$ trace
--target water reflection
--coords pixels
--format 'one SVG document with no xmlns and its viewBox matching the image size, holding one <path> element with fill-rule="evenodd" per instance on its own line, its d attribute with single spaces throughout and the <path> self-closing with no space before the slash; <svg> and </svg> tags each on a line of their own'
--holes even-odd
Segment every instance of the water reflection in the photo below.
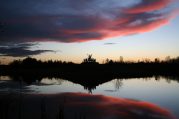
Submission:
<svg viewBox="0 0 179 119">
<path fill-rule="evenodd" d="M 57 78 L 50 78 L 52 79 L 47 78 L 43 78 L 39 83 L 39 84 L 44 85 L 61 85 L 64 81 L 65 83 L 65 80 Z"/>
<path fill-rule="evenodd" d="M 1 101 L 0 106 L 0 115 L 1 119 L 33 119 L 31 118 L 38 119 L 174 119 L 173 115 L 166 109 L 160 107 L 151 103 L 142 101 L 126 99 L 122 98 L 116 98 L 107 96 L 99 95 L 93 95 L 82 93 L 62 93 L 60 94 L 53 94 L 39 95 L 41 94 L 22 95 L 21 97 L 13 95 L 8 95 L 0 98 Z"/>
<path fill-rule="evenodd" d="M 27 78 L 29 79 L 23 79 L 26 77 L 20 76 L 16 76 L 15 78 L 6 76 L 7 77 L 3 76 L 4 77 L 0 77 L 0 97 L 3 93 L 3 95 L 8 94 L 10 95 L 15 93 L 23 94 L 23 95 L 27 94 L 31 94 L 35 95 L 36 94 L 45 95 L 61 93 L 67 92 L 80 93 L 78 92 L 85 93 L 101 94 L 103 95 L 110 96 L 118 98 L 126 98 L 134 100 L 142 100 L 156 104 L 171 111 L 177 117 L 179 117 L 179 97 L 178 93 L 179 89 L 179 85 L 178 78 L 174 77 L 168 77 L 158 76 L 143 78 L 117 78 L 109 81 L 105 80 L 100 81 L 100 79 L 96 82 L 95 83 L 93 79 L 89 81 L 84 79 L 82 82 L 78 82 L 82 80 L 83 79 L 77 80 L 73 79 L 69 80 L 56 77 L 38 77 L 33 80 L 32 81 L 32 77 Z"/>
<path fill-rule="evenodd" d="M 22 81 L 15 81 L 11 80 L 8 76 L 3 76 L 5 77 L 1 77 L 0 80 L 1 78 L 0 83 L 0 93 L 13 93 L 24 92 L 25 93 L 30 92 L 34 92 L 34 90 L 33 89 L 29 89 L 27 86 L 27 84 L 21 80 Z"/>
<path fill-rule="evenodd" d="M 136 80 L 134 81 L 133 82 L 133 86 L 137 86 L 137 83 L 139 87 L 144 85 L 146 84 L 140 84 L 140 82 L 147 82 L 147 85 L 154 85 L 150 83 L 158 82 L 160 84 L 165 82 L 165 86 L 167 82 L 169 84 L 172 82 L 179 83 L 178 78 L 172 77 L 154 76 L 154 77 L 134 78 L 130 78 L 126 79 L 124 78 L 118 79 L 118 78 L 108 81 L 106 81 L 102 83 L 98 83 L 96 82 L 92 83 L 89 81 L 84 82 L 86 81 L 81 82 L 68 80 L 60 78 L 50 77 L 51 78 L 47 77 L 43 78 L 37 77 L 36 78 L 32 80 L 32 77 L 26 78 L 27 77 L 17 76 L 14 77 L 10 76 L 0 76 L 0 91 L 14 91 L 23 90 L 23 92 L 28 91 L 26 92 L 33 91 L 38 91 L 38 88 L 43 94 L 43 89 L 40 88 L 49 88 L 47 89 L 52 91 L 50 93 L 66 92 L 67 87 L 69 90 L 68 92 L 77 92 L 76 89 L 80 88 L 80 90 L 79 92 L 84 92 L 88 91 L 88 93 L 92 93 L 99 89 L 95 89 L 98 88 L 102 86 L 104 87 L 104 91 L 109 92 L 116 92 L 120 91 L 120 89 L 124 84 L 124 82 L 130 82 L 130 80 Z M 57 89 L 61 87 L 64 90 L 62 91 Z M 52 88 L 54 88 L 58 91 L 56 91 Z M 75 89 L 72 88 L 74 87 Z"/>
</svg>

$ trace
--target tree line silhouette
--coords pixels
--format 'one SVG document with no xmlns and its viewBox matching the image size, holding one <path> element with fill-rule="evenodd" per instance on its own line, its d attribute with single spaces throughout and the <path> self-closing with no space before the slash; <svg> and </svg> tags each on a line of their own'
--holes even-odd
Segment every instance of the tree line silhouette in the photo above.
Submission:
<svg viewBox="0 0 179 119">
<path fill-rule="evenodd" d="M 86 83 L 84 79 L 92 81 L 90 82 L 92 83 L 98 79 L 103 82 L 116 77 L 124 78 L 133 77 L 149 77 L 158 75 L 167 76 L 179 76 L 179 57 L 175 58 L 166 57 L 166 59 L 165 60 L 161 60 L 157 58 L 153 61 L 148 60 L 148 59 L 141 61 L 134 62 L 124 61 L 122 56 L 119 61 L 115 61 L 108 59 L 103 63 L 101 64 L 97 62 L 95 58 L 92 57 L 92 55 L 88 55 L 88 57 L 86 58 L 79 64 L 71 62 L 59 61 L 51 61 L 53 60 L 44 61 L 38 60 L 34 58 L 28 57 L 22 60 L 15 60 L 8 65 L 0 65 L 0 75 L 10 75 L 14 76 L 21 75 L 28 78 L 29 77 L 33 76 L 37 78 L 38 77 L 59 77 L 64 79 L 73 80 L 75 81 L 73 82 L 82 82 Z"/>
<path fill-rule="evenodd" d="M 13 80 L 20 81 L 22 80 L 29 84 L 33 82 L 38 80 L 39 81 L 43 79 L 44 77 L 53 78 L 60 78 L 82 85 L 86 89 L 90 91 L 96 88 L 96 86 L 114 79 L 140 78 L 158 76 L 173 77 L 171 78 L 178 81 L 179 79 L 179 72 L 178 74 L 179 68 L 179 57 L 175 58 L 172 58 L 168 57 L 164 60 L 160 60 L 156 58 L 154 61 L 146 60 L 136 62 L 132 62 L 124 61 L 122 56 L 119 61 L 115 61 L 108 59 L 102 64 L 100 64 L 96 61 L 97 60 L 91 56 L 93 55 L 88 55 L 88 57 L 83 60 L 82 63 L 78 64 L 72 62 L 54 61 L 51 60 L 47 61 L 43 61 L 28 57 L 23 60 L 16 60 L 12 62 L 8 65 L 0 65 L 0 76 L 2 75 L 6 75 L 10 76 Z"/>
<path fill-rule="evenodd" d="M 77 64 L 73 62 L 69 62 L 58 60 L 52 61 L 54 60 L 43 61 L 35 59 L 35 58 L 28 57 L 23 60 L 15 60 L 10 63 L 9 62 L 9 66 L 18 66 L 16 67 L 23 66 L 27 66 L 31 67 L 31 66 L 35 67 L 42 66 L 51 66 L 55 67 L 53 66 L 64 65 L 72 65 Z M 124 61 L 122 56 L 120 56 L 120 60 L 116 61 L 107 58 L 102 64 L 104 65 L 105 64 L 177 64 L 178 66 L 179 62 L 179 57 L 174 58 L 170 58 L 170 56 L 168 56 L 164 59 L 166 60 L 160 60 L 159 58 L 155 58 L 153 61 L 149 59 L 138 60 L 137 62 L 133 61 Z M 85 57 L 81 63 L 82 64 L 96 64 L 100 65 L 100 63 L 96 61 L 96 59 L 92 57 L 92 53 L 91 55 L 90 53 L 86 59 Z"/>
</svg>

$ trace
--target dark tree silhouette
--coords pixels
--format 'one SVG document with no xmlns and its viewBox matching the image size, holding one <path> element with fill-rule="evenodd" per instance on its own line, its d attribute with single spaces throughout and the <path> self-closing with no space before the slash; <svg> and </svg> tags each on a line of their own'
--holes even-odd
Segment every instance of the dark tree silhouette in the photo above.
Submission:
<svg viewBox="0 0 179 119">
<path fill-rule="evenodd" d="M 98 64 L 98 62 L 96 62 L 96 59 L 92 58 L 92 54 L 88 54 L 88 57 L 83 60 L 82 64 L 90 64 L 88 63 L 93 64 Z"/>
</svg>

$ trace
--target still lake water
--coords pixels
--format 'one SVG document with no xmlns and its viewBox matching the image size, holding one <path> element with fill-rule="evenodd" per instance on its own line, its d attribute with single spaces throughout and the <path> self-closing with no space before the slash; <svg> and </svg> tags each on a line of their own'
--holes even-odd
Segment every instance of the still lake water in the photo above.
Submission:
<svg viewBox="0 0 179 119">
<path fill-rule="evenodd" d="M 177 118 L 179 118 L 179 81 L 164 77 L 160 77 L 140 78 L 118 79 L 114 79 L 108 82 L 102 84 L 98 86 L 97 85 L 95 90 L 90 90 L 84 89 L 83 85 L 73 83 L 69 81 L 62 79 L 54 78 L 50 79 L 48 78 L 44 78 L 40 81 L 36 81 L 30 84 L 26 84 L 25 82 L 20 82 L 12 80 L 10 77 L 6 76 L 0 76 L 0 92 L 1 94 L 5 93 L 9 93 L 18 92 L 20 91 L 24 93 L 37 94 L 54 94 L 68 92 L 78 92 L 87 93 L 98 94 L 102 95 L 115 97 L 120 98 L 124 98 L 143 101 L 149 102 L 159 106 L 168 110 Z"/>
</svg>

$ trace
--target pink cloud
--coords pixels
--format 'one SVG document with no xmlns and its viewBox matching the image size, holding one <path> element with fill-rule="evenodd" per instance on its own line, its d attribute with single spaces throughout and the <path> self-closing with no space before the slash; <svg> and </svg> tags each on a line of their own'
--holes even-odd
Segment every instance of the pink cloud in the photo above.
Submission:
<svg viewBox="0 0 179 119">
<path fill-rule="evenodd" d="M 143 0 L 142 2 L 138 4 L 133 7 L 126 9 L 124 9 L 124 12 L 132 14 L 135 13 L 135 14 L 138 13 L 151 12 L 157 10 L 159 10 L 166 7 L 170 4 L 172 0 Z"/>
</svg>

